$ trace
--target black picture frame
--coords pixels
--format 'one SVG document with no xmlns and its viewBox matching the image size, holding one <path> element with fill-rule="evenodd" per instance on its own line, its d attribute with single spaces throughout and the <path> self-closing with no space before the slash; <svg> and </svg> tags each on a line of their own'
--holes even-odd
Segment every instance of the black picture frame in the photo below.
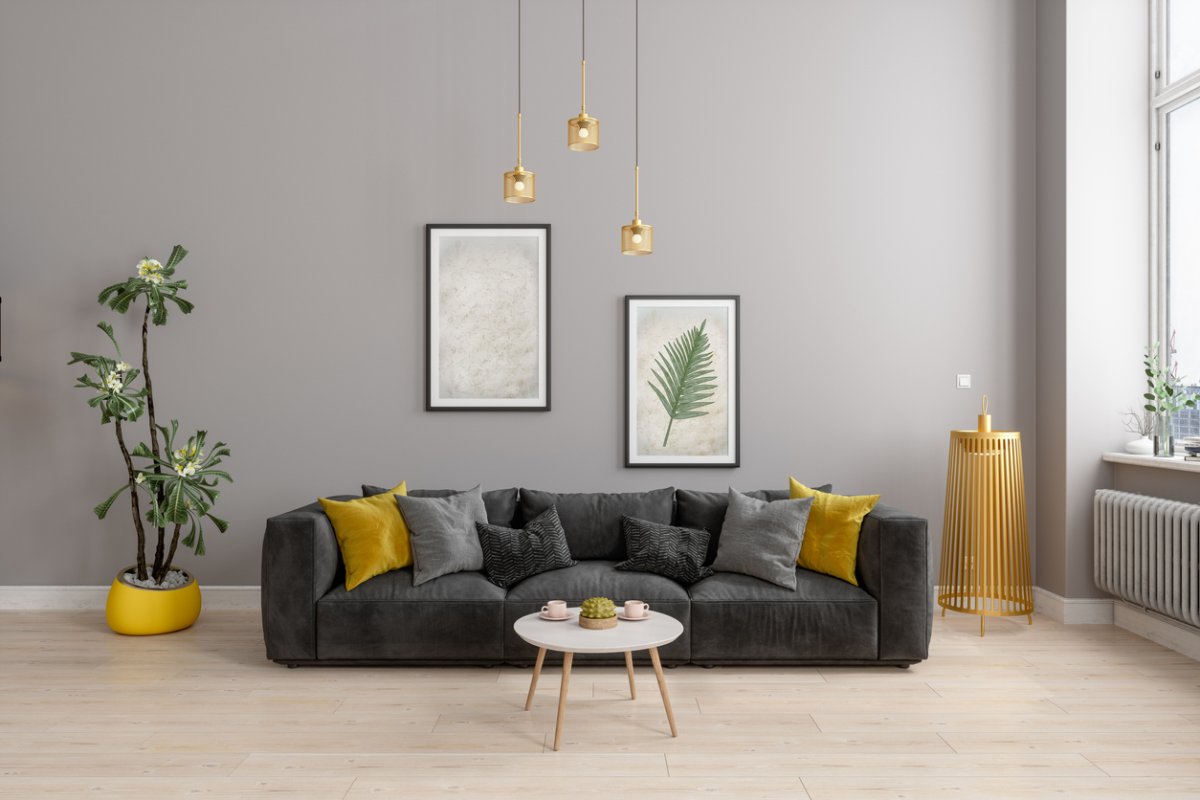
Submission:
<svg viewBox="0 0 1200 800">
<path fill-rule="evenodd" d="M 425 411 L 551 411 L 551 225 L 546 223 L 430 223 L 426 226 L 425 249 Z M 470 231 L 475 236 L 490 230 L 507 235 L 522 230 L 536 233 L 544 241 L 539 267 L 541 285 L 539 293 L 539 343 L 540 347 L 539 368 L 539 397 L 528 402 L 514 402 L 500 398 L 477 398 L 457 401 L 436 396 L 435 371 L 440 365 L 436 364 L 434 317 L 440 310 L 439 301 L 435 299 L 435 238 L 444 231 Z"/>
<path fill-rule="evenodd" d="M 729 295 L 626 295 L 624 299 L 624 434 L 625 468 L 740 468 L 740 295 Z M 637 399 L 633 392 L 634 343 L 631 335 L 634 330 L 632 311 L 640 303 L 682 303 L 707 302 L 723 304 L 733 312 L 729 329 L 733 334 L 727 353 L 727 363 L 731 363 L 732 386 L 727 389 L 727 408 L 730 443 L 728 455 L 719 457 L 692 457 L 688 460 L 670 460 L 669 456 L 650 457 L 636 452 L 634 422 L 633 418 Z"/>
</svg>

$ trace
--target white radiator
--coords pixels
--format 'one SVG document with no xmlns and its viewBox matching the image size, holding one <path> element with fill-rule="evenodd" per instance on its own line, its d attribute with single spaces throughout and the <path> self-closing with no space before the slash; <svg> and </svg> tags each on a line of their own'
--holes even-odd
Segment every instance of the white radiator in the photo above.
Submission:
<svg viewBox="0 0 1200 800">
<path fill-rule="evenodd" d="M 1124 600 L 1200 628 L 1200 506 L 1114 490 L 1096 490 L 1094 504 L 1095 580 L 1098 587 Z"/>
</svg>

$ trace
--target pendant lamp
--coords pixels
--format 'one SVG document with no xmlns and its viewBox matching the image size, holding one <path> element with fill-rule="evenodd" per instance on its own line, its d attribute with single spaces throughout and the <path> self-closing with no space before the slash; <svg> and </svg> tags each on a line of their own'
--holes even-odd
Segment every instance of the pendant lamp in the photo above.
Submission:
<svg viewBox="0 0 1200 800">
<path fill-rule="evenodd" d="M 523 168 L 522 159 L 522 124 L 521 101 L 521 0 L 517 0 L 518 9 L 517 20 L 517 51 L 518 55 L 517 84 L 517 163 L 513 170 L 504 173 L 504 201 L 511 203 L 533 203 L 536 199 L 536 174 Z"/>
<path fill-rule="evenodd" d="M 639 88 L 640 84 L 639 43 L 639 32 L 640 4 L 639 0 L 635 0 L 635 203 L 634 218 L 630 224 L 621 227 L 621 253 L 627 255 L 650 255 L 653 251 L 653 226 L 645 223 L 640 219 L 639 119 L 640 105 Z"/>
<path fill-rule="evenodd" d="M 586 99 L 587 62 L 586 57 L 586 0 L 581 0 L 581 110 L 578 116 L 568 119 L 568 149 L 575 151 L 593 151 L 599 148 L 600 141 L 600 127 L 599 120 L 587 114 Z"/>
</svg>

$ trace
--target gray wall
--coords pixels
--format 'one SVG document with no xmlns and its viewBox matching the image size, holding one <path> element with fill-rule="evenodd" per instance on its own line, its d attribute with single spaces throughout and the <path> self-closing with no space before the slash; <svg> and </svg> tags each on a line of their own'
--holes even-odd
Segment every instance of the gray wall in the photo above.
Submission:
<svg viewBox="0 0 1200 800">
<path fill-rule="evenodd" d="M 981 391 L 991 395 L 996 425 L 1026 433 L 1028 487 L 1034 488 L 1035 11 L 1033 2 L 938 0 L 831 2 L 647 0 L 642 9 L 642 215 L 656 226 L 656 255 L 644 260 L 619 256 L 618 230 L 631 214 L 632 2 L 591 3 L 589 108 L 604 121 L 604 147 L 586 156 L 565 150 L 565 119 L 577 111 L 578 5 L 550 0 L 526 2 L 526 163 L 539 174 L 539 201 L 526 208 L 500 202 L 501 173 L 514 163 L 512 2 L 73 2 L 30 0 L 0 4 L 0 294 L 4 299 L 0 435 L 0 584 L 99 584 L 132 559 L 130 523 L 120 512 L 98 523 L 89 509 L 121 480 L 111 429 L 100 428 L 65 364 L 69 350 L 101 348 L 95 291 L 128 273 L 144 253 L 163 258 L 176 240 L 193 250 L 184 268 L 198 312 L 154 333 L 155 378 L 163 411 L 230 441 L 236 480 L 220 504 L 234 525 L 203 560 L 183 558 L 209 584 L 254 584 L 264 517 L 368 481 L 416 486 L 524 485 L 563 490 L 785 486 L 789 473 L 849 492 L 879 491 L 887 502 L 928 516 L 939 544 L 948 428 L 973 426 Z M 423 409 L 423 224 L 429 222 L 550 222 L 553 226 L 553 411 L 548 414 L 427 414 Z M 735 470 L 627 470 L 622 468 L 622 295 L 657 292 L 742 294 L 742 468 Z M 957 372 L 973 373 L 976 391 L 955 391 Z M 117 326 L 132 348 L 133 319 Z"/>
</svg>

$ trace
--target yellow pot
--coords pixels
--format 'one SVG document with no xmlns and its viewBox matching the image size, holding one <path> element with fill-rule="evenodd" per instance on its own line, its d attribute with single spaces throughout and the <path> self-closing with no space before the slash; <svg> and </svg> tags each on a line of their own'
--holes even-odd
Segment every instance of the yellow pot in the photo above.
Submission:
<svg viewBox="0 0 1200 800">
<path fill-rule="evenodd" d="M 122 576 L 136 568 L 131 566 L 121 570 L 113 581 L 106 601 L 106 617 L 109 627 L 115 632 L 128 635 L 148 635 L 168 633 L 188 628 L 197 620 L 201 610 L 201 593 L 195 578 L 185 570 L 181 570 L 189 580 L 184 586 L 172 589 L 147 589 L 126 583 Z"/>
</svg>

